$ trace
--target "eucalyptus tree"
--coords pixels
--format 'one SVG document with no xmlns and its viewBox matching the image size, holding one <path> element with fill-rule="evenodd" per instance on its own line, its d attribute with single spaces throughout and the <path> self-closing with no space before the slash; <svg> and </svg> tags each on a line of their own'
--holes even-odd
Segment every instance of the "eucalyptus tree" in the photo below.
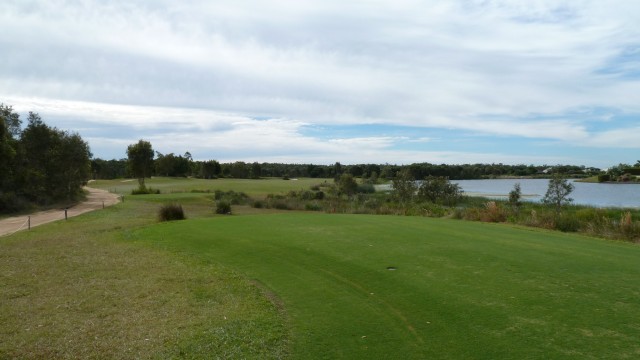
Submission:
<svg viewBox="0 0 640 360">
<path fill-rule="evenodd" d="M 145 189 L 145 178 L 152 176 L 154 165 L 154 151 L 150 142 L 140 139 L 138 143 L 129 145 L 127 149 L 128 163 L 129 168 L 134 177 L 138 179 L 140 190 Z"/>
<path fill-rule="evenodd" d="M 400 201 L 400 203 L 404 206 L 412 201 L 415 195 L 418 188 L 416 182 L 416 180 L 409 169 L 404 169 L 397 172 L 395 177 L 392 181 L 392 185 L 393 193 L 394 197 Z"/>
<path fill-rule="evenodd" d="M 548 184 L 548 188 L 545 195 L 542 200 L 542 202 L 555 208 L 556 213 L 560 213 L 563 206 L 570 204 L 574 200 L 568 196 L 574 191 L 574 185 L 570 183 L 565 177 L 558 173 L 554 173 Z"/>
</svg>

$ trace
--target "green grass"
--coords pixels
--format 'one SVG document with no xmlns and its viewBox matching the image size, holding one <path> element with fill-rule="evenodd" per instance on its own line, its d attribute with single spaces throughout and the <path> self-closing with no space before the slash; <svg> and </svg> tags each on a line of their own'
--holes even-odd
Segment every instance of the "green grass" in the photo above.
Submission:
<svg viewBox="0 0 640 360">
<path fill-rule="evenodd" d="M 640 248 L 631 244 L 608 242 L 591 238 L 487 224 L 413 217 L 307 214 L 286 214 L 203 219 L 158 225 L 133 233 L 131 239 L 194 258 L 222 264 L 262 283 L 281 298 L 288 313 L 292 334 L 292 358 L 405 358 L 412 359 L 439 358 L 462 359 L 533 358 L 618 359 L 639 357 L 640 316 L 638 280 L 640 276 Z"/>
<path fill-rule="evenodd" d="M 215 215 L 212 194 L 193 193 L 189 190 L 240 190 L 254 196 L 305 188 L 322 180 L 204 180 L 159 178 L 148 185 L 164 190 L 160 195 L 125 196 L 125 203 L 0 239 L 0 358 L 167 358 L 422 359 L 429 358 L 446 359 L 547 359 L 631 359 L 640 357 L 639 307 L 640 247 L 632 244 L 502 225 L 417 217 L 349 215 L 285 212 L 234 206 L 234 216 Z M 181 203 L 188 221 L 157 223 L 157 209 L 167 203 Z M 120 181 L 91 183 L 109 189 Z"/>
<path fill-rule="evenodd" d="M 227 191 L 232 190 L 238 192 L 245 192 L 247 195 L 255 197 L 263 197 L 271 193 L 281 193 L 293 190 L 307 189 L 313 185 L 319 184 L 325 181 L 333 184 L 333 179 L 321 179 L 303 178 L 296 180 L 283 180 L 279 178 L 251 179 L 211 179 L 175 178 L 159 177 L 145 180 L 146 186 L 155 189 L 159 189 L 163 193 L 191 192 L 193 190 L 200 191 L 204 191 L 208 190 L 212 192 L 216 190 Z M 91 183 L 92 187 L 104 189 L 126 195 L 131 194 L 131 190 L 137 188 L 138 184 L 137 180 L 125 179 L 118 179 L 114 180 L 99 180 Z"/>
</svg>

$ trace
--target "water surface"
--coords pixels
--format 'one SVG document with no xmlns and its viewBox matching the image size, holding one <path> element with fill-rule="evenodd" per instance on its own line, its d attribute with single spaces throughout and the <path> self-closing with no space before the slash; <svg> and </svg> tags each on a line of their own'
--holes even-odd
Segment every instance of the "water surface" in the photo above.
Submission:
<svg viewBox="0 0 640 360">
<path fill-rule="evenodd" d="M 568 196 L 574 199 L 573 203 L 583 205 L 589 205 L 599 207 L 632 207 L 636 208 L 640 207 L 640 184 L 588 183 L 578 182 L 570 180 L 576 189 Z M 465 193 L 472 195 L 480 195 L 490 197 L 501 198 L 508 197 L 508 194 L 513 188 L 516 183 L 520 183 L 523 199 L 530 201 L 540 201 L 546 192 L 548 186 L 549 180 L 545 179 L 493 179 L 491 180 L 459 180 L 451 182 L 459 184 Z"/>
</svg>

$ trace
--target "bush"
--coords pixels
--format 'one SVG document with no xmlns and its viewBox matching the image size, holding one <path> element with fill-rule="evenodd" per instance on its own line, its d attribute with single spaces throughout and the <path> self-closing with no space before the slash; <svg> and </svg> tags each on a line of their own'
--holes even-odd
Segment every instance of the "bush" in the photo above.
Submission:
<svg viewBox="0 0 640 360">
<path fill-rule="evenodd" d="M 376 193 L 375 192 L 375 188 L 373 184 L 366 183 L 364 184 L 359 184 L 357 187 L 357 193 L 366 194 Z"/>
<path fill-rule="evenodd" d="M 159 212 L 159 221 L 164 222 L 162 221 L 184 220 L 185 218 L 184 212 L 182 206 L 178 204 L 171 204 L 167 205 L 163 205 L 160 209 Z"/>
<path fill-rule="evenodd" d="M 158 189 L 148 188 L 143 185 L 142 185 L 137 188 L 138 189 L 134 189 L 131 191 L 131 195 L 137 195 L 156 194 L 160 194 L 160 190 Z"/>
<path fill-rule="evenodd" d="M 601 174 L 599 175 L 598 176 L 598 182 L 607 182 L 611 180 L 611 176 L 608 174 Z"/>
<path fill-rule="evenodd" d="M 633 221 L 631 213 L 628 211 L 623 213 L 620 220 L 619 225 L 619 231 L 626 239 L 632 240 L 640 238 L 640 223 Z"/>
<path fill-rule="evenodd" d="M 316 202 L 312 202 L 314 203 L 306 203 L 305 206 L 305 210 L 310 211 L 322 211 L 323 209 L 321 205 Z"/>
<path fill-rule="evenodd" d="M 290 208 L 288 204 L 286 202 L 282 201 L 275 201 L 272 205 L 273 208 L 280 210 L 290 210 Z"/>
<path fill-rule="evenodd" d="M 217 214 L 230 215 L 232 214 L 231 208 L 231 204 L 227 201 L 218 201 L 216 207 L 215 211 Z"/>
<path fill-rule="evenodd" d="M 219 190 L 214 190 L 214 200 L 219 201 L 223 200 L 229 202 L 230 204 L 237 205 L 244 204 L 248 203 L 249 197 L 243 192 L 236 192 L 232 190 L 226 192 Z"/>
<path fill-rule="evenodd" d="M 19 197 L 13 192 L 6 193 L 0 193 L 0 213 L 10 213 L 19 211 L 25 209 L 29 206 L 29 203 L 25 200 Z"/>
<path fill-rule="evenodd" d="M 485 204 L 484 211 L 481 212 L 480 216 L 480 220 L 486 222 L 503 222 L 507 220 L 507 215 L 503 208 L 494 201 L 490 201 Z"/>
<path fill-rule="evenodd" d="M 264 207 L 264 202 L 260 200 L 257 200 L 253 202 L 252 207 L 260 209 Z"/>
<path fill-rule="evenodd" d="M 566 214 L 563 214 L 556 217 L 555 222 L 555 229 L 559 230 L 563 232 L 577 232 L 580 228 L 580 221 L 574 216 Z"/>
</svg>

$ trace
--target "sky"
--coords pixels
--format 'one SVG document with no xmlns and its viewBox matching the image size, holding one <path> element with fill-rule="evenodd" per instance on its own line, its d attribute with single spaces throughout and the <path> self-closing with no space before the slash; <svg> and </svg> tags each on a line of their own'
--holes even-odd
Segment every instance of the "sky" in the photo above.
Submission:
<svg viewBox="0 0 640 360">
<path fill-rule="evenodd" d="M 640 160 L 640 2 L 627 0 L 395 0 L 391 1 L 277 0 L 266 1 L 156 0 L 4 0 L 0 2 L 0 102 L 13 107 L 25 121 L 29 111 L 37 112 L 48 125 L 80 134 L 89 144 L 95 158 L 126 158 L 126 147 L 144 138 L 161 154 L 190 152 L 195 160 L 333 164 L 377 163 L 406 164 L 418 162 L 443 163 L 566 164 L 605 167 Z"/>
</svg>

